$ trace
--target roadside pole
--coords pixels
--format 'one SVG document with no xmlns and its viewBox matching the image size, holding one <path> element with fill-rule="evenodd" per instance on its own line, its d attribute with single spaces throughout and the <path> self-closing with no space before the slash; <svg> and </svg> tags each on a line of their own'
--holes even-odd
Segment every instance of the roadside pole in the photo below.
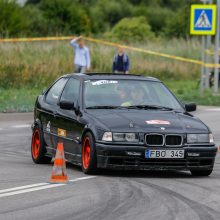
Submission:
<svg viewBox="0 0 220 220">
<path fill-rule="evenodd" d="M 209 50 L 210 50 L 211 46 L 211 35 L 207 35 L 206 38 L 205 47 L 205 52 L 204 50 L 205 56 L 205 63 L 212 63 L 213 61 L 214 60 L 210 60 L 210 56 L 206 51 Z M 209 67 L 205 67 L 205 88 L 207 88 L 205 89 L 210 88 L 210 69 Z M 213 0 L 207 0 L 203 3 L 212 4 L 213 2 Z"/>
<path fill-rule="evenodd" d="M 217 30 L 216 28 L 215 43 L 215 53 L 214 60 L 215 64 L 214 73 L 214 94 L 216 95 L 218 94 L 219 75 L 219 69 L 217 65 L 219 64 L 219 44 L 220 28 L 220 20 L 219 22 L 220 16 L 220 0 L 217 0 L 217 15 L 216 26 Z"/>
<path fill-rule="evenodd" d="M 211 63 L 213 62 L 213 58 L 211 61 L 210 56 L 206 51 L 209 50 L 210 50 L 211 46 L 211 36 L 209 35 L 207 35 L 206 39 L 205 59 L 205 63 Z M 210 69 L 209 67 L 205 67 L 205 88 L 210 88 Z"/>
<path fill-rule="evenodd" d="M 200 90 L 201 94 L 202 94 L 204 90 L 205 74 L 205 68 L 203 64 L 201 67 L 201 77 L 200 86 Z M 205 37 L 203 34 L 202 39 L 202 44 L 201 57 L 202 63 L 205 63 Z"/>
</svg>

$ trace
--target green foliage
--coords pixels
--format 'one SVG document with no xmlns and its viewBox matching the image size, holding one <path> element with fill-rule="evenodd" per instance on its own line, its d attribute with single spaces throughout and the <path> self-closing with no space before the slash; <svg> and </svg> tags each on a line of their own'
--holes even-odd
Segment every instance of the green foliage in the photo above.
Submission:
<svg viewBox="0 0 220 220">
<path fill-rule="evenodd" d="M 85 11 L 80 5 L 75 3 L 74 4 L 72 0 L 42 0 L 40 4 L 40 8 L 43 12 L 43 13 L 47 20 L 49 29 L 48 32 L 51 33 L 58 33 L 68 34 L 75 33 L 73 34 L 89 33 L 90 31 L 90 20 Z"/>
<path fill-rule="evenodd" d="M 132 15 L 132 7 L 130 3 L 126 0 L 110 0 L 112 1 L 106 0 L 98 0 L 94 6 L 90 10 L 93 23 L 93 31 L 97 33 L 101 31 L 105 31 L 108 30 L 120 20 L 125 17 L 128 17 Z"/>
<path fill-rule="evenodd" d="M 129 42 L 141 41 L 150 40 L 153 38 L 154 38 L 154 34 L 151 30 L 151 28 L 148 23 L 145 17 L 141 16 L 139 17 L 125 18 L 120 21 L 116 24 L 112 30 L 112 35 L 116 38 L 122 41 Z"/>
<path fill-rule="evenodd" d="M 134 0 L 27 0 L 27 1 L 24 7 L 17 5 L 15 0 L 0 0 L 0 6 L 1 10 L 0 17 L 0 36 L 4 37 L 29 36 L 40 36 L 86 34 L 86 35 L 95 34 L 101 36 L 112 31 L 112 28 L 124 18 L 141 17 L 145 17 L 152 32 L 154 32 L 155 36 L 180 37 L 189 38 L 189 12 L 190 4 L 199 2 L 196 0 Z"/>
<path fill-rule="evenodd" d="M 171 37 L 185 37 L 185 38 L 189 36 L 189 21 L 189 9 L 186 5 L 185 7 L 181 8 L 167 21 L 167 25 L 165 26 L 164 31 L 166 35 L 166 36 Z"/>
<path fill-rule="evenodd" d="M 157 6 L 152 6 L 146 7 L 140 6 L 136 8 L 134 13 L 136 17 L 137 16 L 142 16 L 144 15 L 147 19 L 151 27 L 152 31 L 156 33 L 157 35 L 161 33 L 169 20 L 174 13 L 169 9 L 164 7 L 164 8 Z"/>
<path fill-rule="evenodd" d="M 26 112 L 33 111 L 34 107 L 34 104 L 38 95 L 41 94 L 42 90 L 41 88 L 35 89 L 37 88 L 26 87 L 22 87 L 24 88 L 16 89 L 17 88 L 4 89 L 0 88 L 0 112 Z"/>
<path fill-rule="evenodd" d="M 27 0 L 26 3 L 26 5 L 32 4 L 36 4 L 40 3 L 41 0 Z"/>
<path fill-rule="evenodd" d="M 0 37 L 15 36 L 17 36 L 26 30 L 27 26 L 27 22 L 22 10 L 22 8 L 18 6 L 15 2 L 16 1 L 0 0 Z"/>
<path fill-rule="evenodd" d="M 26 32 L 27 37 L 28 36 L 35 37 L 42 36 L 46 36 L 49 34 L 48 31 L 48 21 L 43 15 L 42 11 L 36 6 L 29 5 L 24 8 L 24 12 L 26 16 L 27 17 L 32 19 L 27 19 L 28 24 L 28 28 Z"/>
</svg>

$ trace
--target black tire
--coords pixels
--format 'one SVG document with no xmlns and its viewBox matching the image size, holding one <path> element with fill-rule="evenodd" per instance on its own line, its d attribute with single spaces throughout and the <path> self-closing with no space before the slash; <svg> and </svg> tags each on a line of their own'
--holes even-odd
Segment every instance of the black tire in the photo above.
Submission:
<svg viewBox="0 0 220 220">
<path fill-rule="evenodd" d="M 81 153 L 82 171 L 86 174 L 93 174 L 97 172 L 97 157 L 96 152 L 95 141 L 93 135 L 89 132 L 84 135 L 82 143 L 82 155 Z M 89 161 L 86 162 L 86 150 L 89 143 L 90 148 Z"/>
<path fill-rule="evenodd" d="M 45 155 L 46 154 L 45 141 L 44 143 L 43 133 L 39 127 L 40 126 L 36 125 L 33 130 L 32 139 L 31 148 L 31 152 L 32 158 L 34 162 L 34 163 L 39 164 L 47 164 L 51 162 L 52 159 L 53 158 Z M 39 142 L 36 142 L 36 138 L 40 139 L 39 140 Z"/>
<path fill-rule="evenodd" d="M 212 173 L 213 169 L 208 169 L 210 170 L 190 170 L 191 174 L 194 176 L 208 176 Z"/>
</svg>

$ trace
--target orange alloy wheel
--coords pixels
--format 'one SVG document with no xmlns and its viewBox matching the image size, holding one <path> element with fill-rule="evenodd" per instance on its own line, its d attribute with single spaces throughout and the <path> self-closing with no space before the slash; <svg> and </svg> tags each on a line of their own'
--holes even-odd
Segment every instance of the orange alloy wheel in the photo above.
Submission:
<svg viewBox="0 0 220 220">
<path fill-rule="evenodd" d="M 86 137 L 83 143 L 82 156 L 82 160 L 84 169 L 87 169 L 89 165 L 90 161 L 90 148 L 91 150 L 90 145 L 90 141 L 89 137 Z"/>
<path fill-rule="evenodd" d="M 39 155 L 40 149 L 40 136 L 39 129 L 35 129 L 35 130 L 32 137 L 32 154 L 34 159 L 37 159 Z"/>
</svg>

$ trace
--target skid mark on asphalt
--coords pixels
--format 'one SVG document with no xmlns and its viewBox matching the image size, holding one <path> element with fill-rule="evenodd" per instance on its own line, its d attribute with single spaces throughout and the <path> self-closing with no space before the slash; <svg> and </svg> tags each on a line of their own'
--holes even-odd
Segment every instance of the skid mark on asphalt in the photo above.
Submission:
<svg viewBox="0 0 220 220">
<path fill-rule="evenodd" d="M 207 205 L 201 203 L 188 198 L 181 194 L 180 194 L 174 190 L 174 191 L 170 189 L 163 186 L 159 186 L 159 185 L 148 182 L 144 182 L 143 180 L 135 179 L 137 180 L 133 180 L 138 183 L 143 184 L 159 191 L 164 194 L 177 198 L 183 202 L 191 208 L 191 209 L 195 211 L 195 212 L 198 216 L 200 220 L 208 220 L 206 219 L 212 220 L 217 219 L 212 216 L 213 215 L 218 216 L 218 220 L 220 216 L 220 212 L 212 208 Z"/>
<path fill-rule="evenodd" d="M 21 194 L 42 190 L 52 188 L 60 187 L 61 186 L 65 186 L 69 184 L 59 184 L 41 183 L 36 183 L 38 184 L 33 184 L 17 187 L 6 189 L 0 190 L 0 198 L 5 197 Z M 95 176 L 87 176 L 89 177 L 84 177 L 78 178 L 71 180 L 69 180 L 70 183 L 75 182 L 76 182 L 93 178 L 95 178 Z"/>
</svg>

